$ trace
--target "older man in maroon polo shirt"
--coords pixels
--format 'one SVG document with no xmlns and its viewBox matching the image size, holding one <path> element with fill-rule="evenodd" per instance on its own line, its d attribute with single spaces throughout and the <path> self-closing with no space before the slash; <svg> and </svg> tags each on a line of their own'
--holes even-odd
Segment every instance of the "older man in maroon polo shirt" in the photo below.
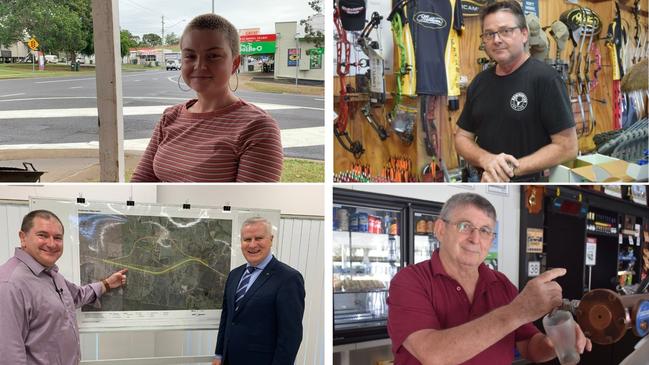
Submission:
<svg viewBox="0 0 649 365">
<path fill-rule="evenodd" d="M 513 363 L 515 345 L 524 358 L 536 362 L 548 361 L 556 356 L 550 341 L 531 323 L 562 303 L 562 289 L 553 279 L 565 274 L 565 269 L 553 269 L 542 274 L 528 283 L 519 295 L 517 289 L 503 274 L 488 268 L 483 262 L 492 243 L 496 221 L 496 210 L 484 197 L 471 193 L 461 193 L 453 196 L 446 202 L 435 225 L 435 233 L 440 242 L 440 249 L 427 261 L 406 267 L 397 274 L 391 282 L 388 301 L 389 306 L 388 331 L 392 341 L 392 348 L 396 365 L 435 364 L 447 364 L 496 365 Z M 577 326 L 577 350 L 582 354 L 584 349 L 590 350 L 592 345 Z"/>
</svg>

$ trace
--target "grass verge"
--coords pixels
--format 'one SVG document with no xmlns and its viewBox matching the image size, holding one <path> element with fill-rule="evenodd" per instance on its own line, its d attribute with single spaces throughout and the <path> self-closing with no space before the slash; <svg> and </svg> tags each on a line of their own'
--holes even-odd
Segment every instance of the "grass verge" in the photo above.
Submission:
<svg viewBox="0 0 649 365">
<path fill-rule="evenodd" d="M 60 64 L 47 64 L 44 71 L 39 70 L 37 64 L 34 71 L 32 71 L 32 64 L 4 64 L 0 63 L 0 79 L 13 79 L 30 78 L 53 77 L 86 76 L 95 75 L 95 65 L 81 66 L 78 72 L 70 70 L 70 65 Z M 135 65 L 125 64 L 121 66 L 123 72 L 147 71 L 152 70 L 162 70 L 162 67 L 146 67 L 142 65 Z"/>
<path fill-rule="evenodd" d="M 305 182 L 324 183 L 324 162 L 300 159 L 285 158 L 284 161 L 283 171 L 280 182 Z"/>
<path fill-rule="evenodd" d="M 242 89 L 250 90 L 269 93 L 284 93 L 299 94 L 310 95 L 323 96 L 324 88 L 322 87 L 318 87 L 299 85 L 298 86 L 287 84 L 281 84 L 268 82 L 248 81 L 242 83 Z"/>
<path fill-rule="evenodd" d="M 299 183 L 303 182 L 324 183 L 324 162 L 320 161 L 315 161 L 300 159 L 286 158 L 284 161 L 283 170 L 280 182 L 292 182 Z M 130 181 L 134 171 L 136 163 L 132 168 L 127 168 L 125 172 L 125 180 Z"/>
</svg>

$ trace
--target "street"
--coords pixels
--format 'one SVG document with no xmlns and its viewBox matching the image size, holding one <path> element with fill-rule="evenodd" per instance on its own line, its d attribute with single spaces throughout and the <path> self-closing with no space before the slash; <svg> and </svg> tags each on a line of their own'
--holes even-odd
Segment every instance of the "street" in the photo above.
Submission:
<svg viewBox="0 0 649 365">
<path fill-rule="evenodd" d="M 73 148 L 74 144 L 84 144 L 98 140 L 96 101 L 96 85 L 94 77 L 70 77 L 61 78 L 44 78 L 0 80 L 0 123 L 2 130 L 0 141 L 0 148 L 29 148 L 34 145 L 44 148 L 62 143 Z M 178 88 L 177 79 L 180 71 L 147 71 L 143 72 L 126 72 L 122 74 L 123 94 L 124 132 L 125 149 L 142 149 L 146 146 L 154 128 L 165 108 L 195 97 L 193 91 L 183 92 Z M 266 93 L 237 90 L 236 95 L 264 109 L 278 121 L 281 130 L 285 156 L 318 160 L 324 160 L 324 99 L 320 96 Z"/>
</svg>

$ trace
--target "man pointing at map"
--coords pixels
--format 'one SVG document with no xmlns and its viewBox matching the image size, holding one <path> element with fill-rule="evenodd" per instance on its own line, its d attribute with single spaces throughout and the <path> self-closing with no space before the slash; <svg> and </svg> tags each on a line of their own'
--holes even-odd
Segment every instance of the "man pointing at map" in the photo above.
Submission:
<svg viewBox="0 0 649 365">
<path fill-rule="evenodd" d="M 15 255 L 0 267 L 0 362 L 4 364 L 24 364 L 37 365 L 54 364 L 71 365 L 80 363 L 80 343 L 76 317 L 76 308 L 89 304 L 99 305 L 98 300 L 104 293 L 126 284 L 126 269 L 118 271 L 98 282 L 81 286 L 69 282 L 60 274 L 56 262 L 63 254 L 63 226 L 59 218 L 52 212 L 45 210 L 36 210 L 27 214 L 23 219 L 19 234 L 21 247 L 15 249 Z"/>
<path fill-rule="evenodd" d="M 305 290 L 303 277 L 298 271 L 279 261 L 271 253 L 273 236 L 271 223 L 264 218 L 254 217 L 243 222 L 241 230 L 241 249 L 247 263 L 231 271 L 227 278 L 220 321 L 213 365 L 285 365 L 294 363 L 302 338 L 302 319 L 304 311 Z"/>
</svg>

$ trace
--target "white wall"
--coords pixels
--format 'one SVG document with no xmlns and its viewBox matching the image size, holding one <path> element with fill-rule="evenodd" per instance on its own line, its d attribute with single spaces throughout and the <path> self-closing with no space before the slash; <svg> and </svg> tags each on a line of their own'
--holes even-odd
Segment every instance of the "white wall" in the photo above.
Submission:
<svg viewBox="0 0 649 365">
<path fill-rule="evenodd" d="M 313 44 L 300 39 L 297 42 L 295 38 L 297 22 L 277 22 L 275 25 L 275 31 L 277 35 L 274 68 L 275 66 L 275 77 L 290 78 L 295 78 L 297 66 L 288 66 L 288 49 L 295 48 L 300 48 L 300 66 L 297 75 L 298 79 L 317 80 L 324 81 L 325 55 L 322 55 L 322 59 L 321 68 L 317 69 L 304 69 L 305 65 L 309 65 L 310 60 L 310 56 L 305 53 L 309 49 L 314 48 Z"/>
<path fill-rule="evenodd" d="M 50 184 L 46 185 L 0 185 L 0 200 L 27 200 L 31 197 L 42 197 L 68 199 L 75 199 L 81 195 L 88 200 L 103 201 L 125 201 L 130 199 L 141 202 L 177 205 L 187 203 L 205 206 L 221 206 L 225 204 L 238 207 L 268 209 L 278 209 L 284 214 L 319 216 L 324 216 L 324 188 L 322 184 L 259 185 L 214 185 L 166 184 L 162 185 L 148 184 Z"/>
<path fill-rule="evenodd" d="M 520 185 L 505 185 L 508 190 L 507 195 L 500 194 L 488 191 L 488 185 L 480 184 L 448 185 L 440 184 L 432 185 L 410 184 L 369 184 L 367 185 L 351 185 L 338 187 L 354 190 L 371 192 L 438 202 L 444 202 L 454 194 L 462 192 L 474 192 L 482 195 L 492 203 L 496 210 L 498 222 L 498 244 L 499 270 L 503 273 L 518 287 L 519 245 L 519 231 L 520 211 L 519 207 Z"/>
<path fill-rule="evenodd" d="M 29 185 L 0 185 L 0 199 L 9 200 L 27 200 L 31 197 L 42 197 L 66 199 L 75 199 L 82 195 L 86 200 L 105 201 L 125 201 L 130 199 L 143 202 L 152 203 L 156 203 L 156 193 L 157 185 L 147 184 L 53 184 L 42 185 L 33 184 Z"/>
<path fill-rule="evenodd" d="M 186 202 L 193 204 L 211 206 L 221 206 L 228 203 L 232 206 L 248 208 L 271 209 L 278 209 L 284 214 L 319 216 L 324 216 L 324 188 L 322 184 L 258 185 L 245 185 L 244 189 L 242 185 L 172 185 L 166 184 L 157 186 L 157 202 L 163 204 L 182 204 Z"/>
</svg>

